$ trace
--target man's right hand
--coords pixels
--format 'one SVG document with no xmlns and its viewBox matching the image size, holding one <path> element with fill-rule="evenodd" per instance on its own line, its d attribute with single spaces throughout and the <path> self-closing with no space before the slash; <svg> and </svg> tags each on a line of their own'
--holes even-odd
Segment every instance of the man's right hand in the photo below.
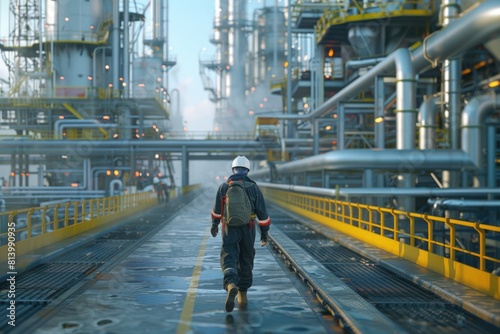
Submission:
<svg viewBox="0 0 500 334">
<path fill-rule="evenodd" d="M 218 232 L 218 224 L 213 223 L 210 231 L 212 236 L 215 238 L 217 236 Z"/>
</svg>

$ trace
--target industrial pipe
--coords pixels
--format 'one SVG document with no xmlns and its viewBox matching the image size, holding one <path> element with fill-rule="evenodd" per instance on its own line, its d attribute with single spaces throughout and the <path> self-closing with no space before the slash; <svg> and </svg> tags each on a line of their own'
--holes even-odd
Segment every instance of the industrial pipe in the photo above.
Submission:
<svg viewBox="0 0 500 334">
<path fill-rule="evenodd" d="M 494 92 L 491 93 L 475 97 L 466 105 L 462 113 L 461 129 L 462 135 L 462 140 L 461 145 L 463 150 L 468 153 L 471 158 L 471 160 L 478 168 L 483 167 L 482 159 L 483 151 L 480 149 L 485 146 L 481 142 L 484 132 L 484 121 L 488 115 L 495 111 L 495 109 L 500 103 L 500 96 L 496 96 Z"/>
<path fill-rule="evenodd" d="M 436 106 L 437 102 L 442 98 L 438 95 L 433 96 L 425 99 L 421 105 L 419 110 L 418 117 L 418 123 L 420 128 L 419 135 L 419 147 L 421 150 L 430 149 L 436 149 L 436 130 L 437 126 L 436 121 L 436 113 L 437 115 Z"/>
<path fill-rule="evenodd" d="M 277 171 L 281 173 L 297 173 L 309 171 L 366 169 L 367 168 L 389 170 L 396 171 L 402 173 L 410 173 L 420 170 L 428 170 L 451 169 L 455 170 L 472 169 L 476 168 L 471 162 L 467 154 L 460 150 L 420 150 L 364 149 L 356 149 L 354 150 L 346 150 L 334 151 L 276 166 Z"/>
<path fill-rule="evenodd" d="M 416 188 L 398 188 L 394 187 L 386 188 L 344 188 L 334 189 L 313 187 L 282 184 L 278 184 L 263 182 L 259 182 L 259 186 L 265 188 L 269 188 L 287 191 L 311 194 L 316 195 L 334 197 L 341 197 L 346 198 L 352 196 L 360 196 L 383 197 L 389 196 L 393 197 L 402 196 L 431 197 L 457 196 L 458 197 L 463 196 L 464 192 L 463 188 Z M 490 189 L 482 189 L 474 188 L 472 189 L 467 189 L 467 194 L 473 197 L 480 197 L 492 194 L 496 195 L 500 194 L 500 188 Z M 485 204 L 491 202 L 484 200 Z"/>
<path fill-rule="evenodd" d="M 474 200 L 452 199 L 428 199 L 427 203 L 437 208 L 444 209 L 453 209 L 457 210 L 470 209 L 477 209 L 481 210 L 485 208 L 500 210 L 500 201 L 496 200 Z"/>
</svg>

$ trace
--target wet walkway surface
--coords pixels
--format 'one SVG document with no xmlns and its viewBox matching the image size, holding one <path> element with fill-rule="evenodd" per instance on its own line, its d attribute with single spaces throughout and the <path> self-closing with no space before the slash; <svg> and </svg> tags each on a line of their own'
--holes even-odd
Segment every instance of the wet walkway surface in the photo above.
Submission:
<svg viewBox="0 0 500 334">
<path fill-rule="evenodd" d="M 175 216 L 156 234 L 137 248 L 111 270 L 101 275 L 92 286 L 65 303 L 64 307 L 53 310 L 54 315 L 37 330 L 36 334 L 49 333 L 293 333 L 333 333 L 341 331 L 314 301 L 308 301 L 307 295 L 311 291 L 304 288 L 294 275 L 279 263 L 268 246 L 263 248 L 256 242 L 256 256 L 254 272 L 254 285 L 248 292 L 248 306 L 243 310 L 236 305 L 230 314 L 223 309 L 227 293 L 222 289 L 222 276 L 219 259 L 221 240 L 220 233 L 215 239 L 210 236 L 210 214 L 212 202 L 210 196 L 201 196 L 207 200 L 196 201 L 196 206 L 188 206 Z"/>
</svg>

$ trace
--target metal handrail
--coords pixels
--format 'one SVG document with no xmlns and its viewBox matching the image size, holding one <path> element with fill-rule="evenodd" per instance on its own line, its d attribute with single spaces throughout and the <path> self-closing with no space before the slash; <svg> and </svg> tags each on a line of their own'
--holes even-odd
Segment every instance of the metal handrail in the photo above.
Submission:
<svg viewBox="0 0 500 334">
<path fill-rule="evenodd" d="M 330 26 L 334 24 L 344 23 L 352 18 L 361 19 L 365 14 L 367 19 L 393 17 L 403 15 L 429 16 L 433 14 L 433 1 L 426 2 L 422 0 L 392 0 L 382 2 L 378 1 L 370 3 L 363 3 L 359 0 L 350 2 L 346 7 L 345 4 L 339 4 L 326 10 L 323 15 L 318 21 L 316 25 L 315 30 L 317 41 L 320 41 Z"/>
<path fill-rule="evenodd" d="M 83 223 L 103 217 L 119 213 L 129 208 L 139 206 L 152 200 L 156 200 L 156 194 L 151 192 L 138 193 L 109 197 L 55 204 L 39 207 L 28 208 L 3 212 L 0 212 L 0 246 L 5 245 L 9 234 L 5 227 L 14 225 L 15 229 L 16 241 L 27 239 L 42 235 L 77 224 Z"/>
<path fill-rule="evenodd" d="M 328 221 L 328 226 L 335 228 L 344 223 L 355 230 L 360 230 L 412 246 L 435 255 L 452 260 L 488 273 L 500 267 L 500 258 L 497 251 L 487 252 L 500 247 L 500 243 L 492 237 L 500 232 L 500 226 L 484 224 L 445 217 L 441 217 L 364 204 L 347 202 L 327 197 L 269 188 L 265 186 L 261 186 L 266 198 L 277 204 L 303 213 L 317 215 L 320 222 Z"/>
</svg>

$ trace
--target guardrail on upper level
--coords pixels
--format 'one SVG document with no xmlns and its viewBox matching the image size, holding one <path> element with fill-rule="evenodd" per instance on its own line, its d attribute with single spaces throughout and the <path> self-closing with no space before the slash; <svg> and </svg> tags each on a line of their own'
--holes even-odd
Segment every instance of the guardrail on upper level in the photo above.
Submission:
<svg viewBox="0 0 500 334">
<path fill-rule="evenodd" d="M 293 186 L 277 185 L 266 183 L 259 183 L 265 198 L 286 209 L 330 227 L 357 239 L 403 258 L 489 295 L 500 300 L 500 277 L 490 273 L 500 267 L 500 241 L 498 237 L 500 226 L 496 226 L 461 220 L 403 211 L 395 209 L 342 201 L 327 196 L 314 194 L 315 189 L 311 187 L 301 187 L 302 190 L 309 188 L 307 192 L 292 192 Z"/>
<path fill-rule="evenodd" d="M 157 195 L 152 192 L 139 193 L 102 198 L 85 200 L 10 211 L 0 212 L 0 263 L 5 263 L 12 257 L 17 258 L 28 253 L 84 232 L 105 226 L 109 223 L 138 212 L 147 208 L 151 207 L 157 203 Z"/>
<path fill-rule="evenodd" d="M 367 1 L 353 0 L 351 1 L 339 1 L 331 5 L 324 11 L 323 15 L 317 22 L 315 26 L 315 33 L 317 42 L 321 41 L 327 30 L 332 25 L 354 22 L 358 22 L 366 20 L 373 20 L 388 19 L 396 17 L 430 17 L 434 12 L 433 1 L 417 0 L 398 0 L 376 1 Z"/>
</svg>

